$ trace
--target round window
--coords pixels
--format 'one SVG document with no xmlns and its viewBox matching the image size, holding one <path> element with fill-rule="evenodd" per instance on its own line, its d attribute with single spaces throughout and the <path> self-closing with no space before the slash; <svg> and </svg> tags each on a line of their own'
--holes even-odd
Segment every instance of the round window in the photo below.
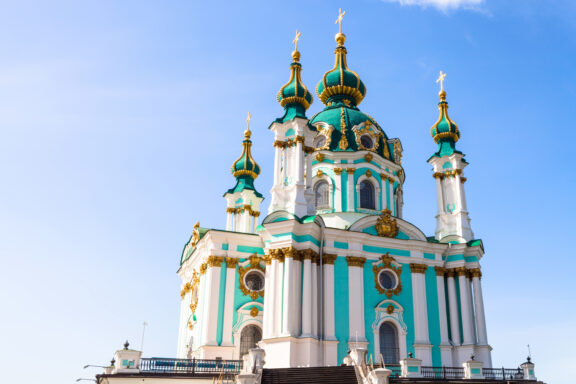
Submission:
<svg viewBox="0 0 576 384">
<path fill-rule="evenodd" d="M 372 138 L 368 135 L 362 135 L 360 139 L 360 141 L 363 147 L 367 149 L 372 149 L 374 146 L 374 142 Z"/>
<path fill-rule="evenodd" d="M 378 280 L 381 287 L 387 290 L 396 288 L 397 283 L 397 279 L 396 274 L 389 270 L 382 270 L 378 276 Z"/>
<path fill-rule="evenodd" d="M 323 135 L 318 135 L 314 140 L 313 144 L 315 148 L 321 148 L 325 146 L 326 142 L 326 137 Z"/>
<path fill-rule="evenodd" d="M 261 291 L 264 287 L 264 278 L 262 274 L 258 272 L 254 271 L 253 272 L 249 272 L 245 277 L 245 284 L 248 289 L 252 291 Z"/>
</svg>

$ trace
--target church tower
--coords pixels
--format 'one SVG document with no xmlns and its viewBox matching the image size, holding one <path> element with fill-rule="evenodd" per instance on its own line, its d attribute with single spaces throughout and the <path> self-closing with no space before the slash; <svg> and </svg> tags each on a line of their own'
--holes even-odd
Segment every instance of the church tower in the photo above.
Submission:
<svg viewBox="0 0 576 384">
<path fill-rule="evenodd" d="M 231 173 L 237 179 L 235 187 L 227 191 L 224 195 L 227 201 L 227 221 L 226 230 L 239 232 L 254 233 L 260 212 L 260 205 L 263 200 L 263 196 L 254 188 L 254 182 L 260 173 L 260 167 L 251 156 L 251 132 L 248 126 L 244 133 L 243 150 L 241 156 L 233 164 L 231 168 Z M 249 124 L 250 117 L 249 113 L 247 123 Z"/>
<path fill-rule="evenodd" d="M 274 134 L 275 159 L 274 164 L 274 183 L 271 191 L 272 199 L 269 209 L 269 213 L 282 210 L 297 216 L 302 217 L 313 213 L 311 183 L 312 178 L 311 161 L 312 128 L 308 123 L 305 112 L 313 101 L 311 94 L 301 80 L 302 67 L 300 63 L 300 53 L 296 47 L 301 33 L 297 32 L 294 42 L 295 48 L 292 54 L 292 62 L 290 66 L 291 73 L 289 81 L 278 91 L 277 100 L 284 109 L 284 116 L 275 120 L 269 128 Z"/>
<path fill-rule="evenodd" d="M 433 175 L 436 180 L 438 213 L 436 217 L 437 221 L 435 235 L 436 240 L 443 242 L 468 242 L 474 238 L 467 209 L 464 184 L 466 180 L 463 174 L 463 170 L 468 164 L 463 153 L 457 150 L 455 146 L 460 137 L 460 132 L 457 125 L 450 118 L 448 114 L 448 103 L 446 99 L 446 93 L 443 88 L 443 82 L 446 75 L 441 72 L 438 81 L 442 83 L 439 95 L 440 99 L 438 106 L 440 113 L 438 120 L 431 128 L 431 134 L 438 146 L 438 151 L 432 155 L 428 161 L 433 167 Z"/>
</svg>

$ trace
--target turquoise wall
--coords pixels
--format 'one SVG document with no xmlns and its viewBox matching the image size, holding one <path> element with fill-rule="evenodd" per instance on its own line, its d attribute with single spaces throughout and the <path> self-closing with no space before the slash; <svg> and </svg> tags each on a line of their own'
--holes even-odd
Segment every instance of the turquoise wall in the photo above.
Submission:
<svg viewBox="0 0 576 384">
<path fill-rule="evenodd" d="M 426 288 L 427 308 L 428 319 L 429 339 L 432 346 L 432 360 L 433 366 L 442 366 L 441 354 L 439 346 L 441 342 L 440 327 L 440 314 L 438 308 L 438 287 L 436 277 L 436 273 L 434 268 L 428 268 L 425 275 Z"/>
<path fill-rule="evenodd" d="M 349 299 L 348 292 L 349 282 L 348 265 L 345 257 L 337 257 L 334 266 L 334 286 L 335 308 L 335 335 L 338 341 L 339 341 L 337 349 L 338 362 L 341 363 L 347 354 L 349 333 Z"/>
</svg>

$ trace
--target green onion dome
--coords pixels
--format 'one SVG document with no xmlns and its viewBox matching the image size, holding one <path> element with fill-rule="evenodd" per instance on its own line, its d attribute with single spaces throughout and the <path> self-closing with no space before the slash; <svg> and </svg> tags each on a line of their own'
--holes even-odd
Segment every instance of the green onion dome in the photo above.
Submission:
<svg viewBox="0 0 576 384">
<path fill-rule="evenodd" d="M 335 50 L 335 64 L 333 69 L 325 73 L 322 79 L 319 83 L 316 90 L 319 98 L 325 105 L 330 105 L 334 102 L 341 101 L 350 106 L 355 106 L 360 104 L 366 93 L 366 87 L 360 79 L 357 73 L 347 68 L 346 57 L 347 51 L 344 46 L 345 36 L 342 32 L 336 35 L 337 48 Z"/>
<path fill-rule="evenodd" d="M 253 158 L 251 154 L 251 149 L 252 143 L 250 139 L 251 135 L 251 131 L 248 129 L 244 132 L 243 149 L 242 155 L 232 164 L 231 171 L 232 175 L 237 179 L 237 183 L 235 187 L 227 192 L 228 193 L 238 192 L 247 189 L 255 191 L 258 196 L 262 197 L 256 190 L 254 186 L 254 181 L 259 175 L 261 171 L 259 166 Z"/>
<path fill-rule="evenodd" d="M 312 95 L 302 81 L 300 75 L 302 68 L 301 64 L 299 63 L 300 57 L 300 52 L 296 50 L 292 53 L 293 61 L 290 66 L 291 72 L 290 80 L 282 87 L 278 93 L 277 98 L 282 107 L 286 108 L 292 104 L 297 104 L 301 106 L 306 110 L 309 108 L 313 101 Z"/>
<path fill-rule="evenodd" d="M 443 89 L 439 94 L 440 100 L 438 106 L 440 113 L 438 120 L 431 128 L 431 136 L 434 138 L 435 142 L 439 144 L 440 148 L 440 152 L 453 152 L 455 149 L 455 143 L 460 139 L 460 132 L 456 123 L 451 120 L 448 114 L 448 103 L 446 100 L 446 93 Z"/>
</svg>

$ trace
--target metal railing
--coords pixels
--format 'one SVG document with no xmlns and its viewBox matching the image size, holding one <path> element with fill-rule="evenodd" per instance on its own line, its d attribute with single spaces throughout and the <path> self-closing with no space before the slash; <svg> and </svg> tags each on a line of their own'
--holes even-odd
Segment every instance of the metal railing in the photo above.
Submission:
<svg viewBox="0 0 576 384">
<path fill-rule="evenodd" d="M 464 367 L 450 367 L 440 366 L 442 367 L 434 366 L 422 366 L 421 371 L 422 377 L 432 379 L 462 379 L 464 376 Z"/>
<path fill-rule="evenodd" d="M 520 368 L 515 369 L 503 368 L 483 368 L 482 371 L 483 375 L 486 379 L 499 380 L 520 379 L 524 379 L 524 374 Z"/>
<path fill-rule="evenodd" d="M 226 360 L 216 359 L 212 360 L 204 359 L 182 359 L 160 358 L 142 358 L 140 361 L 140 371 L 152 373 L 179 373 L 191 375 L 198 374 L 198 375 L 207 374 L 218 375 L 216 374 L 231 375 L 235 375 L 239 373 L 242 368 L 242 360 Z"/>
</svg>

